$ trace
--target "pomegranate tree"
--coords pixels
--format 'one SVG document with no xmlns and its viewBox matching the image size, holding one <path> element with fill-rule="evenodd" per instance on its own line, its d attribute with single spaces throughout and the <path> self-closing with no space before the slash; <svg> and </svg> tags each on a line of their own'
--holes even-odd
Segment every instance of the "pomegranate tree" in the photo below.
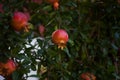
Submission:
<svg viewBox="0 0 120 80">
<path fill-rule="evenodd" d="M 36 77 L 40 80 L 120 80 L 120 22 L 120 0 L 0 0 L 0 74 L 7 80 L 26 80 L 32 77 Z M 35 74 L 28 74 L 32 71 L 36 71 Z M 17 68 L 15 64 L 18 64 Z M 29 32 L 23 32 L 28 31 L 29 28 Z"/>
</svg>

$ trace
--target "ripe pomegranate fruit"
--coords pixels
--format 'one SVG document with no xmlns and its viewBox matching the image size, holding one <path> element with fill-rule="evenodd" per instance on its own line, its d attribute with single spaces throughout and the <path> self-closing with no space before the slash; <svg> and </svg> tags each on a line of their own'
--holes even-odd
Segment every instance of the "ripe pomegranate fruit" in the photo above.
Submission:
<svg viewBox="0 0 120 80">
<path fill-rule="evenodd" d="M 1 63 L 0 67 L 1 65 L 0 70 L 0 74 L 4 76 L 7 76 L 13 73 L 16 69 L 16 65 L 14 61 L 10 59 L 5 63 L 4 63 L 1 62 Z"/>
<path fill-rule="evenodd" d="M 45 28 L 43 25 L 39 25 L 38 28 L 41 38 L 42 37 L 44 36 Z"/>
<path fill-rule="evenodd" d="M 52 4 L 55 10 L 57 10 L 59 7 L 59 0 L 47 0 L 48 3 Z"/>
<path fill-rule="evenodd" d="M 58 2 L 54 2 L 54 4 L 53 5 L 55 10 L 58 10 L 59 6 L 59 3 Z"/>
<path fill-rule="evenodd" d="M 7 73 L 8 75 L 15 71 L 16 70 L 16 66 L 14 61 L 10 59 L 11 60 L 8 60 L 6 64 L 4 66 L 5 69 L 7 69 Z"/>
<path fill-rule="evenodd" d="M 52 33 L 52 39 L 53 43 L 57 44 L 59 46 L 57 47 L 63 49 L 65 47 L 69 37 L 68 38 L 68 34 L 65 30 L 61 29 L 59 29 L 57 30 Z"/>
<path fill-rule="evenodd" d="M 80 79 L 87 80 L 96 80 L 96 75 L 95 77 L 92 73 L 86 72 L 84 73 L 82 73 L 80 77 L 82 78 Z"/>
<path fill-rule="evenodd" d="M 11 23 L 12 27 L 17 31 L 21 31 L 23 28 L 26 32 L 28 30 L 27 26 L 28 20 L 27 16 L 22 12 L 14 12 Z"/>
</svg>

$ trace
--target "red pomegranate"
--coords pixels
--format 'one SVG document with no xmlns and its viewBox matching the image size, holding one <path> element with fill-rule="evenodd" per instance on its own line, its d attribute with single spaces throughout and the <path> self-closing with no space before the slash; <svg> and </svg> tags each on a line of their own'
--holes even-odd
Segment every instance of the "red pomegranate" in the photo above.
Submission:
<svg viewBox="0 0 120 80">
<path fill-rule="evenodd" d="M 39 25 L 38 28 L 41 38 L 42 37 L 44 36 L 45 28 L 43 25 Z"/>
<path fill-rule="evenodd" d="M 82 73 L 80 77 L 82 78 L 80 79 L 87 80 L 96 80 L 96 76 L 94 74 L 87 72 L 83 73 Z"/>
<path fill-rule="evenodd" d="M 52 39 L 53 43 L 57 44 L 59 46 L 57 47 L 63 49 L 65 47 L 69 37 L 68 38 L 68 34 L 65 30 L 61 29 L 59 29 L 57 30 L 52 33 Z"/>
<path fill-rule="evenodd" d="M 59 3 L 58 2 L 54 2 L 53 5 L 54 9 L 57 10 L 58 10 L 59 6 Z"/>
<path fill-rule="evenodd" d="M 52 4 L 55 10 L 57 10 L 59 7 L 59 0 L 47 0 L 48 3 Z"/>
<path fill-rule="evenodd" d="M 7 73 L 8 75 L 12 73 L 16 70 L 16 66 L 14 61 L 10 59 L 6 62 L 8 63 L 5 63 L 4 67 L 7 71 Z"/>
<path fill-rule="evenodd" d="M 12 19 L 12 22 L 11 23 L 13 28 L 17 31 L 21 31 L 22 29 L 26 29 L 28 21 L 28 19 L 26 15 L 22 12 L 14 12 Z"/>
<path fill-rule="evenodd" d="M 16 65 L 14 61 L 10 59 L 5 63 L 0 62 L 2 63 L 0 63 L 0 74 L 4 76 L 7 76 L 13 73 L 16 69 Z"/>
</svg>

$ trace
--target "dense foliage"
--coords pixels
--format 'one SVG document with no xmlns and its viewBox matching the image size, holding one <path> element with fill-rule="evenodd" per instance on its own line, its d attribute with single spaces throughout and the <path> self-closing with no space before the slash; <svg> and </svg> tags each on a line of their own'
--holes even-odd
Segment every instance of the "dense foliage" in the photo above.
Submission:
<svg viewBox="0 0 120 80">
<path fill-rule="evenodd" d="M 120 0 L 59 0 L 59 8 L 54 10 L 54 6 L 46 0 L 1 0 L 0 3 L 0 62 L 5 63 L 8 59 L 12 59 L 16 63 L 17 69 L 10 75 L 4 76 L 6 79 L 11 78 L 14 80 L 25 80 L 29 77 L 28 74 L 31 70 L 37 71 L 37 75 L 30 75 L 36 77 L 37 77 L 41 80 L 82 80 L 80 76 L 82 73 L 87 72 L 94 74 L 96 76 L 96 80 L 120 80 L 120 19 Z M 14 11 L 19 11 L 27 14 L 29 21 L 29 31 L 15 31 L 11 24 L 11 21 Z M 69 40 L 66 45 L 66 47 L 62 50 L 60 49 L 52 42 L 51 37 L 52 33 L 58 29 L 62 29 L 66 30 L 69 36 Z M 39 27 L 42 25 L 41 29 Z"/>
</svg>

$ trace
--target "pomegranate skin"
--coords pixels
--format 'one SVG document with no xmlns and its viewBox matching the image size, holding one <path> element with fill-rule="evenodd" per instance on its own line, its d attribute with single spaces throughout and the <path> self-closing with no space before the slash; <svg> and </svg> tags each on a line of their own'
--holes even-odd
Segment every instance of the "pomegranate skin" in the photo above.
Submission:
<svg viewBox="0 0 120 80">
<path fill-rule="evenodd" d="M 59 46 L 57 47 L 62 49 L 66 46 L 66 42 L 67 43 L 69 38 L 68 34 L 65 30 L 61 29 L 59 29 L 55 31 L 52 33 L 52 39 L 53 43 L 57 44 Z"/>
<path fill-rule="evenodd" d="M 24 13 L 20 12 L 14 12 L 11 23 L 12 27 L 17 31 L 22 31 L 20 30 L 25 29 L 26 25 L 27 27 L 28 19 L 27 17 Z"/>
</svg>

